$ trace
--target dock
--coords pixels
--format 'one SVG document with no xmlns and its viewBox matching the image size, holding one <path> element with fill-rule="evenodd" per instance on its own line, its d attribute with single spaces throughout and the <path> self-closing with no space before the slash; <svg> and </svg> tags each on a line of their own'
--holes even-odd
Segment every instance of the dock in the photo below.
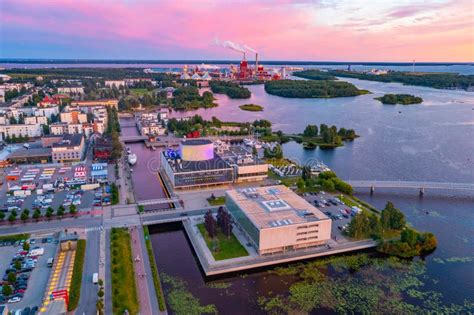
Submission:
<svg viewBox="0 0 474 315">
<path fill-rule="evenodd" d="M 374 248 L 377 246 L 377 242 L 372 239 L 350 242 L 343 244 L 331 246 L 330 248 L 323 246 L 292 251 L 264 256 L 252 255 L 230 259 L 219 261 L 215 261 L 202 236 L 194 229 L 190 218 L 183 219 L 183 226 L 197 256 L 201 266 L 206 276 L 212 276 L 259 268 L 263 267 L 267 267 L 304 260 L 316 258 Z"/>
</svg>

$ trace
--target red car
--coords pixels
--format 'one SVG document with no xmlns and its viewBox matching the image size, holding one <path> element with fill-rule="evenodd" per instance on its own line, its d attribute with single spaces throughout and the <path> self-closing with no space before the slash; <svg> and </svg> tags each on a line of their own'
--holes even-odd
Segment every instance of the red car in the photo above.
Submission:
<svg viewBox="0 0 474 315">
<path fill-rule="evenodd" d="M 19 293 L 23 293 L 24 294 L 26 290 L 22 289 L 17 289 L 19 290 L 15 290 L 14 293 L 15 294 Z"/>
</svg>

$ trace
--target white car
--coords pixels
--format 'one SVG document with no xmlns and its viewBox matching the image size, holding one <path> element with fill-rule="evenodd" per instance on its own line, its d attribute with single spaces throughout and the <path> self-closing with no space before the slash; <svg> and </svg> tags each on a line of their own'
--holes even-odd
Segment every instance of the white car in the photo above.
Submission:
<svg viewBox="0 0 474 315">
<path fill-rule="evenodd" d="M 16 303 L 21 301 L 21 298 L 19 297 L 14 297 L 10 299 L 6 302 L 11 303 Z"/>
</svg>

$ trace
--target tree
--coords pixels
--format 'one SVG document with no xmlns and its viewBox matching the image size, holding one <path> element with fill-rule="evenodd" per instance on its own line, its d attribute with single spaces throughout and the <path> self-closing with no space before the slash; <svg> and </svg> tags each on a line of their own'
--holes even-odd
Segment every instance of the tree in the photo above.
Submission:
<svg viewBox="0 0 474 315">
<path fill-rule="evenodd" d="M 398 209 L 394 207 L 393 203 L 389 201 L 386 205 L 381 214 L 381 223 L 383 228 L 388 229 L 400 230 L 404 228 L 406 224 L 406 222 L 404 214 Z"/>
<path fill-rule="evenodd" d="M 49 219 L 47 220 L 51 219 L 52 215 L 53 215 L 54 211 L 52 207 L 48 207 L 46 211 L 45 216 Z"/>
<path fill-rule="evenodd" d="M 311 167 L 309 166 L 304 166 L 302 169 L 302 178 L 305 182 L 310 179 L 311 179 L 312 174 L 311 173 Z"/>
<path fill-rule="evenodd" d="M 0 212 L 0 221 L 3 221 L 5 217 L 5 213 L 4 212 Z"/>
<path fill-rule="evenodd" d="M 10 222 L 14 222 L 16 220 L 17 216 L 12 212 L 8 217 L 8 221 Z"/>
<path fill-rule="evenodd" d="M 74 216 L 75 214 L 76 216 L 77 211 L 77 207 L 75 205 L 71 204 L 69 207 L 69 213 Z"/>
<path fill-rule="evenodd" d="M 298 178 L 297 183 L 296 183 L 299 190 L 303 190 L 305 187 L 305 182 L 302 178 Z"/>
<path fill-rule="evenodd" d="M 10 272 L 9 272 L 7 277 L 7 281 L 11 283 L 15 283 L 16 281 L 16 273 L 12 271 Z"/>
<path fill-rule="evenodd" d="M 321 182 L 321 186 L 322 186 L 324 190 L 330 191 L 334 191 L 335 190 L 335 186 L 333 181 L 331 180 L 322 180 Z"/>
<path fill-rule="evenodd" d="M 369 236 L 370 234 L 370 221 L 368 216 L 366 212 L 362 211 L 354 216 L 348 225 L 348 229 L 347 230 L 348 235 L 357 239 L 365 238 Z"/>
<path fill-rule="evenodd" d="M 27 219 L 28 221 L 29 215 L 29 211 L 28 209 L 24 209 L 21 214 L 20 217 L 20 218 L 24 223 Z"/>
<path fill-rule="evenodd" d="M 21 262 L 18 260 L 16 260 L 14 264 L 14 268 L 17 270 L 20 270 L 22 266 L 21 267 Z"/>
<path fill-rule="evenodd" d="M 3 296 L 7 297 L 12 295 L 13 294 L 13 290 L 11 286 L 7 284 L 4 284 L 2 287 L 2 292 Z"/>
<path fill-rule="evenodd" d="M 57 216 L 59 216 L 60 217 L 64 215 L 65 211 L 65 209 L 63 205 L 60 205 L 57 210 L 57 214 L 56 212 Z"/>
<path fill-rule="evenodd" d="M 35 221 L 39 221 L 38 220 L 41 216 L 41 211 L 39 209 L 35 209 L 33 213 L 32 217 Z"/>
<path fill-rule="evenodd" d="M 208 210 L 204 217 L 204 225 L 209 236 L 209 237 L 213 238 L 217 235 L 217 231 L 216 220 L 215 220 L 211 210 Z"/>
<path fill-rule="evenodd" d="M 307 137 L 316 137 L 318 134 L 318 127 L 315 125 L 307 125 L 303 133 L 304 136 Z"/>
<path fill-rule="evenodd" d="M 30 247 L 30 246 L 29 242 L 24 242 L 23 245 L 23 250 L 28 251 L 29 251 Z"/>
</svg>

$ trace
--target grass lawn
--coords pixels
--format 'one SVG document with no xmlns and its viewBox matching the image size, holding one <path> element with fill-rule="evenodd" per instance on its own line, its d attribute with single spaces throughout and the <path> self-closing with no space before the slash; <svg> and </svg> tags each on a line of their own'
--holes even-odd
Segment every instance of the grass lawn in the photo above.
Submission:
<svg viewBox="0 0 474 315">
<path fill-rule="evenodd" d="M 27 240 L 30 236 L 30 234 L 17 234 L 13 235 L 8 235 L 0 236 L 0 242 L 6 242 L 4 241 L 13 242 L 24 240 Z"/>
<path fill-rule="evenodd" d="M 141 97 L 139 96 L 143 96 L 143 95 L 151 93 L 153 91 L 148 91 L 148 89 L 144 88 L 133 88 L 135 89 L 130 89 L 131 94 Z"/>
<path fill-rule="evenodd" d="M 130 314 L 137 314 L 139 310 L 139 306 L 135 281 L 133 262 L 132 258 L 131 241 L 128 230 L 120 228 L 113 228 L 111 232 L 111 252 L 112 262 L 111 266 L 112 272 L 112 296 L 113 314 L 122 314 L 126 308 Z"/>
<path fill-rule="evenodd" d="M 209 198 L 207 198 L 208 203 L 212 206 L 224 205 L 225 203 L 225 196 L 221 196 L 213 199 Z"/>
<path fill-rule="evenodd" d="M 203 223 L 197 225 L 200 232 L 203 236 L 209 249 L 210 249 L 213 256 L 216 261 L 228 259 L 245 256 L 248 256 L 248 252 L 246 250 L 233 234 L 229 239 L 219 230 L 217 237 L 217 243 L 219 247 L 219 251 L 212 251 L 213 244 L 213 240 L 209 237 Z"/>
</svg>

